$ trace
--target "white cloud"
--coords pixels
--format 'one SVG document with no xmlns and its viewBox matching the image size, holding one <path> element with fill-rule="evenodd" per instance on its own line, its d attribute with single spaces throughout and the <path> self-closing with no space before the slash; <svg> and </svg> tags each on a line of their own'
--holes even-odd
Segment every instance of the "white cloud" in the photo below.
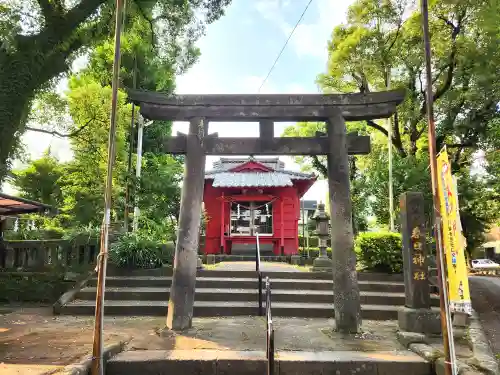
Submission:
<svg viewBox="0 0 500 375">
<path fill-rule="evenodd" d="M 345 17 L 348 7 L 355 0 L 315 0 L 307 11 L 303 19 L 294 32 L 289 44 L 294 49 L 298 56 L 310 56 L 320 58 L 326 61 L 327 55 L 327 43 L 335 26 L 345 21 Z M 285 20 L 285 11 L 286 6 L 290 6 L 291 2 L 286 2 L 278 0 L 263 0 L 256 3 L 256 9 L 264 18 L 272 22 L 281 29 L 286 38 L 291 33 L 297 20 Z M 311 19 L 310 15 L 313 11 L 316 16 L 312 21 L 308 22 L 304 20 Z M 300 6 L 300 13 L 307 4 L 306 0 Z M 299 8 L 298 0 L 293 4 Z"/>
</svg>

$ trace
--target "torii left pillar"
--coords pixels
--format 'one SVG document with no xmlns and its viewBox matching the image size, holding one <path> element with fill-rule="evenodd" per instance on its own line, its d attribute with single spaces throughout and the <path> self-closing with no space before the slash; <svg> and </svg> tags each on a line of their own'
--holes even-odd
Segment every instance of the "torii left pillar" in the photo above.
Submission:
<svg viewBox="0 0 500 375">
<path fill-rule="evenodd" d="M 168 306 L 167 321 L 167 327 L 172 330 L 182 330 L 191 328 L 192 323 L 198 253 L 200 222 L 204 185 L 205 153 L 203 143 L 208 130 L 208 122 L 203 118 L 194 118 L 190 122 L 187 138 L 184 177 L 181 198 L 179 221 L 179 227 L 175 252 L 173 275 Z"/>
</svg>

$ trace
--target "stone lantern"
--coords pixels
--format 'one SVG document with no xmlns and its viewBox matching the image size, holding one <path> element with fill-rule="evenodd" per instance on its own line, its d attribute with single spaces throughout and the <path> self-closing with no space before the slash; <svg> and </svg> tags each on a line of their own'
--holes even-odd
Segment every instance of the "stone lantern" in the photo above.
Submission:
<svg viewBox="0 0 500 375">
<path fill-rule="evenodd" d="M 323 203 L 319 203 L 316 211 L 312 219 L 316 221 L 316 233 L 319 239 L 319 257 L 316 258 L 313 263 L 313 271 L 332 272 L 332 261 L 328 258 L 327 253 L 327 239 L 329 236 L 329 217 L 325 211 L 325 206 Z"/>
</svg>

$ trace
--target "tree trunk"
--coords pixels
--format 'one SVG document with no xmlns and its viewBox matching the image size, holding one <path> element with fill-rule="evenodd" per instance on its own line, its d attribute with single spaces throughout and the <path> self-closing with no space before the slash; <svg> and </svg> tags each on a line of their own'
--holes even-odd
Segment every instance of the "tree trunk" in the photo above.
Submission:
<svg viewBox="0 0 500 375">
<path fill-rule="evenodd" d="M 10 61 L 0 63 L 1 70 L 0 71 L 0 182 L 5 179 L 10 165 L 10 160 L 18 145 L 22 132 L 22 128 L 25 122 L 29 112 L 29 105 L 34 93 L 32 82 L 30 82 L 29 68 L 27 68 L 22 63 L 16 64 Z"/>
</svg>

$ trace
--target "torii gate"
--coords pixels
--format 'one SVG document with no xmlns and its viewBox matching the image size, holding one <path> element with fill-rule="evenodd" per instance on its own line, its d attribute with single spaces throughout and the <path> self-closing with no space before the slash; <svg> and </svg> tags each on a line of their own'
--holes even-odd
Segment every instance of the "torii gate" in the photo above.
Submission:
<svg viewBox="0 0 500 375">
<path fill-rule="evenodd" d="M 370 152 L 370 137 L 346 133 L 345 121 L 377 119 L 390 117 L 404 98 L 404 91 L 392 91 L 361 94 L 257 95 L 184 95 L 170 96 L 161 93 L 129 90 L 129 97 L 140 109 L 142 116 L 152 120 L 190 121 L 189 132 L 186 136 L 181 134 L 166 141 L 165 152 L 176 154 L 186 154 L 179 220 L 179 229 L 175 254 L 173 276 L 168 307 L 167 325 L 168 329 L 181 330 L 192 327 L 193 308 L 195 291 L 198 239 L 204 182 L 205 155 L 327 155 L 328 179 L 331 220 L 331 242 L 332 246 L 334 309 L 337 329 L 344 332 L 357 332 L 361 324 L 360 298 L 356 270 L 356 258 L 354 250 L 349 175 L 348 154 L 366 154 Z M 260 136 L 256 138 L 220 138 L 215 134 L 208 135 L 208 125 L 210 121 L 258 121 L 260 126 Z M 273 127 L 275 121 L 326 121 L 327 133 L 318 133 L 315 137 L 275 137 Z"/>
</svg>

